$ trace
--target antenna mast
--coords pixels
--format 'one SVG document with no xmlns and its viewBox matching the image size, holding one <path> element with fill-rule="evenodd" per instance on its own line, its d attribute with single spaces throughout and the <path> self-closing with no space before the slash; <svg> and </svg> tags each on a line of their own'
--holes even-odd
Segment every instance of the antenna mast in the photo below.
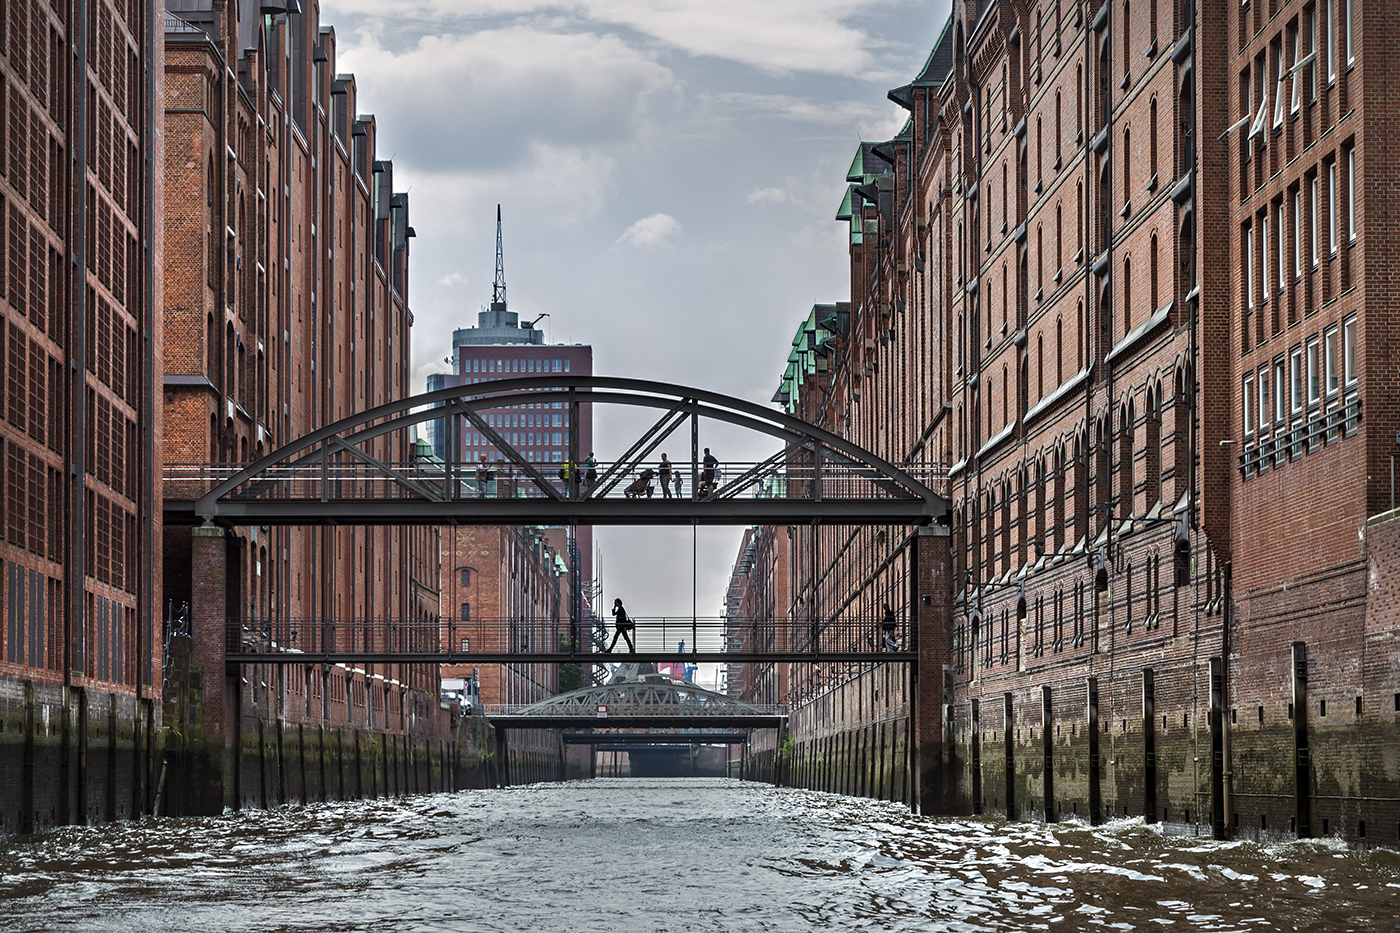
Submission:
<svg viewBox="0 0 1400 933">
<path fill-rule="evenodd" d="M 496 256 L 495 277 L 492 295 L 492 309 L 503 311 L 506 306 L 506 289 L 503 267 L 502 228 L 501 221 L 501 208 L 499 203 L 497 209 Z"/>
</svg>

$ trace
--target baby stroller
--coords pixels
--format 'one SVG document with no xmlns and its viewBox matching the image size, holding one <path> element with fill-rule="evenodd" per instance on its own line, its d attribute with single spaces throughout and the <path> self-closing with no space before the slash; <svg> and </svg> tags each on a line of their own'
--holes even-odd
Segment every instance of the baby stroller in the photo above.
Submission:
<svg viewBox="0 0 1400 933">
<path fill-rule="evenodd" d="M 636 480 L 624 489 L 625 498 L 652 498 L 653 492 L 651 482 L 656 473 L 650 468 L 644 468 Z"/>
</svg>

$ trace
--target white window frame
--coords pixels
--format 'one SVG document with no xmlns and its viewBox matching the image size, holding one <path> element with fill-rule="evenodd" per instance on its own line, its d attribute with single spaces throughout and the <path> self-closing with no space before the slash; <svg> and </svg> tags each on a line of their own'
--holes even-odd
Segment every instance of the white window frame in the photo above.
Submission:
<svg viewBox="0 0 1400 933">
<path fill-rule="evenodd" d="M 1292 348 L 1289 360 L 1291 399 L 1291 412 L 1295 415 L 1301 414 L 1303 408 L 1305 395 L 1303 361 L 1303 346 L 1299 345 Z"/>
<path fill-rule="evenodd" d="M 1329 87 L 1336 81 L 1336 13 L 1335 6 L 1336 0 L 1325 0 L 1326 6 L 1326 47 L 1325 51 L 1327 62 L 1327 80 Z"/>
<path fill-rule="evenodd" d="M 1357 317 L 1353 314 L 1344 320 L 1342 326 L 1342 375 L 1344 387 L 1349 389 L 1355 386 L 1357 379 L 1357 370 L 1355 360 L 1355 350 Z"/>
<path fill-rule="evenodd" d="M 1282 39 L 1279 43 L 1271 46 L 1270 54 L 1272 61 L 1275 80 L 1275 88 L 1273 126 L 1277 129 L 1282 127 L 1284 110 L 1285 86 L 1284 88 L 1285 77 L 1283 65 Z"/>
<path fill-rule="evenodd" d="M 1307 379 L 1307 403 L 1310 408 L 1319 404 L 1322 396 L 1321 347 L 1320 339 L 1315 335 L 1308 339 L 1306 353 Z"/>
<path fill-rule="evenodd" d="M 1271 368 L 1270 363 L 1266 363 L 1257 370 L 1256 378 L 1258 410 L 1257 431 L 1262 435 L 1268 431 L 1271 421 L 1269 413 L 1272 402 L 1269 383 Z"/>
<path fill-rule="evenodd" d="M 1311 260 L 1314 270 L 1319 266 L 1320 256 L 1318 210 L 1319 212 L 1319 179 L 1315 174 L 1310 181 L 1311 211 Z"/>
<path fill-rule="evenodd" d="M 1254 375 L 1251 371 L 1243 376 L 1242 387 L 1242 401 L 1243 433 L 1246 438 L 1253 436 L 1255 431 L 1254 422 Z"/>
<path fill-rule="evenodd" d="M 1308 7 L 1306 18 L 1309 42 L 1308 67 L 1309 103 L 1316 102 L 1318 95 L 1318 69 L 1316 61 L 1318 53 L 1317 24 L 1317 16 L 1315 7 Z"/>
<path fill-rule="evenodd" d="M 1346 149 L 1347 171 L 1347 226 L 1349 243 L 1355 243 L 1357 236 L 1355 200 L 1355 145 Z"/>
<path fill-rule="evenodd" d="M 1255 276 L 1254 239 L 1252 226 L 1245 226 L 1245 250 L 1246 308 L 1252 311 L 1255 306 Z"/>
<path fill-rule="evenodd" d="M 1290 110 L 1291 114 L 1296 115 L 1300 113 L 1301 101 L 1301 81 L 1299 73 L 1301 57 L 1301 39 L 1299 34 L 1301 26 L 1292 30 L 1292 65 L 1290 69 L 1291 99 Z"/>
<path fill-rule="evenodd" d="M 1281 198 L 1274 207 L 1275 213 L 1275 225 L 1277 244 L 1277 278 L 1276 289 L 1279 294 L 1283 293 L 1287 280 L 1287 259 L 1286 222 L 1284 200 Z"/>
<path fill-rule="evenodd" d="M 1284 356 L 1277 356 L 1273 364 L 1274 369 L 1273 374 L 1274 383 L 1273 388 L 1273 416 L 1275 423 L 1281 425 L 1285 423 L 1287 414 L 1286 396 L 1285 361 Z"/>
<path fill-rule="evenodd" d="M 1328 181 L 1328 201 L 1329 231 L 1328 256 L 1335 256 L 1338 249 L 1338 234 L 1337 169 L 1335 161 L 1327 162 Z"/>
<path fill-rule="evenodd" d="M 1324 379 L 1323 386 L 1326 398 L 1331 398 L 1337 394 L 1339 387 L 1339 376 L 1337 355 L 1339 332 L 1335 324 L 1324 330 L 1322 348 L 1323 358 L 1322 362 Z"/>
<path fill-rule="evenodd" d="M 1294 280 L 1301 280 L 1303 269 L 1302 207 L 1302 192 L 1301 187 L 1293 192 L 1293 243 L 1294 265 Z"/>
<path fill-rule="evenodd" d="M 1262 292 L 1261 303 L 1267 303 L 1272 293 L 1270 270 L 1271 243 L 1270 236 L 1269 210 L 1267 206 L 1261 218 Z"/>
<path fill-rule="evenodd" d="M 1344 41 L 1347 67 L 1351 68 L 1355 62 L 1354 31 L 1354 7 L 1353 0 L 1344 0 L 1345 4 Z"/>
</svg>

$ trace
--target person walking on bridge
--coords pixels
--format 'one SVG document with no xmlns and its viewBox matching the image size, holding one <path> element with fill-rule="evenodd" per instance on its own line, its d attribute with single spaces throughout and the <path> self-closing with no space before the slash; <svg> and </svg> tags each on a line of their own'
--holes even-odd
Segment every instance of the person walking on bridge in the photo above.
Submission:
<svg viewBox="0 0 1400 933">
<path fill-rule="evenodd" d="M 672 498 L 671 481 L 671 477 L 673 466 L 665 453 L 662 453 L 658 469 L 659 481 L 664 498 Z"/>
<path fill-rule="evenodd" d="M 899 651 L 899 646 L 895 636 L 898 628 L 898 622 L 896 614 L 887 601 L 883 605 L 883 614 L 881 622 L 881 630 L 883 637 L 883 651 Z"/>
<path fill-rule="evenodd" d="M 611 653 L 616 644 L 619 637 L 624 638 L 628 645 L 629 653 L 636 653 L 635 645 L 632 635 L 634 624 L 623 606 L 621 599 L 616 598 L 612 611 L 615 622 L 615 633 L 606 653 Z"/>
</svg>

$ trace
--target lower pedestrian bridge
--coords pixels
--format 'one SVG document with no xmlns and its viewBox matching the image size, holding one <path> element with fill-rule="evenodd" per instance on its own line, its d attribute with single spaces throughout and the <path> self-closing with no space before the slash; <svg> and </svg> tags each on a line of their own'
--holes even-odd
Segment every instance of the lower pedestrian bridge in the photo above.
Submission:
<svg viewBox="0 0 1400 933">
<path fill-rule="evenodd" d="M 753 730 L 768 729 L 777 731 L 776 745 L 786 735 L 788 719 L 785 707 L 750 703 L 701 687 L 687 680 L 657 671 L 653 664 L 632 662 L 620 665 L 605 684 L 585 687 L 530 704 L 487 707 L 485 713 L 494 730 L 502 783 L 510 784 L 510 731 L 529 729 L 566 730 L 562 737 L 563 744 L 588 745 L 598 748 L 655 749 L 685 745 L 723 745 L 744 744 Z"/>
</svg>

